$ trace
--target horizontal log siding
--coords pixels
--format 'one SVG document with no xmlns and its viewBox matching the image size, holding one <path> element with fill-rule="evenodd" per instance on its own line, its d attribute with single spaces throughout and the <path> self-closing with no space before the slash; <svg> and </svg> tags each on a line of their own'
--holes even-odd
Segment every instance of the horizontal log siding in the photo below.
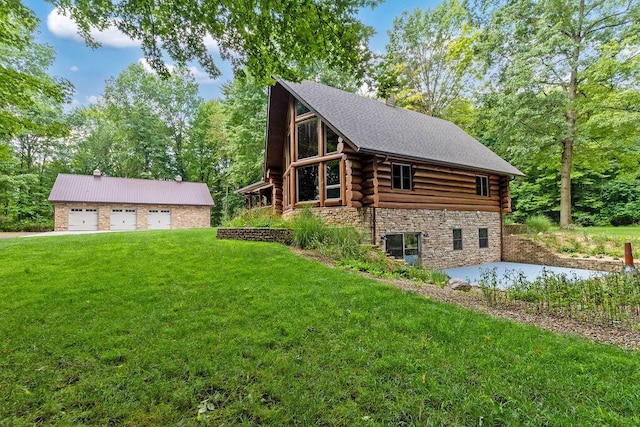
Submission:
<svg viewBox="0 0 640 427">
<path fill-rule="evenodd" d="M 466 211 L 500 212 L 502 206 L 503 210 L 510 209 L 510 200 L 508 192 L 508 179 L 495 175 L 490 175 L 452 168 L 430 165 L 412 163 L 412 190 L 398 190 L 392 188 L 391 165 L 392 161 L 387 159 L 377 159 L 381 163 L 373 162 L 364 166 L 365 176 L 364 183 L 370 185 L 374 190 L 363 191 L 365 205 L 369 204 L 376 207 L 387 208 L 432 209 L 448 209 Z M 476 195 L 476 184 L 475 180 L 477 175 L 489 176 L 489 197 Z"/>
</svg>

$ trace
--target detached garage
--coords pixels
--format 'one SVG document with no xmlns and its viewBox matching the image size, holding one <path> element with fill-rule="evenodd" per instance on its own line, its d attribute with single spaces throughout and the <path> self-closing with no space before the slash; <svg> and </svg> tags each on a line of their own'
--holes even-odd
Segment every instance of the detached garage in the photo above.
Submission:
<svg viewBox="0 0 640 427">
<path fill-rule="evenodd" d="M 183 182 L 179 177 L 174 181 L 165 181 L 106 177 L 95 171 L 93 176 L 64 174 L 59 174 L 53 187 L 49 199 L 54 206 L 55 231 L 93 231 L 110 230 L 119 231 L 210 227 L 210 213 L 213 201 L 206 185 L 202 183 Z"/>
</svg>

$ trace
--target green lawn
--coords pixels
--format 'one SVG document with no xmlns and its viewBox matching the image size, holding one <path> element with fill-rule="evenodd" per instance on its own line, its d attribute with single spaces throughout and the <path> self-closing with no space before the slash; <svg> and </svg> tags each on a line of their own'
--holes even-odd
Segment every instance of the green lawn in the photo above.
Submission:
<svg viewBox="0 0 640 427">
<path fill-rule="evenodd" d="M 212 229 L 9 239 L 0 242 L 0 425 L 209 425 L 554 425 L 640 425 L 640 353 L 557 335 L 532 327 L 502 321 L 400 291 L 390 286 L 295 256 L 281 245 L 216 240 Z"/>
<path fill-rule="evenodd" d="M 621 226 L 617 227 L 610 226 L 606 227 L 588 227 L 580 228 L 581 231 L 591 235 L 598 236 L 602 236 L 614 238 L 640 239 L 640 226 Z"/>
</svg>

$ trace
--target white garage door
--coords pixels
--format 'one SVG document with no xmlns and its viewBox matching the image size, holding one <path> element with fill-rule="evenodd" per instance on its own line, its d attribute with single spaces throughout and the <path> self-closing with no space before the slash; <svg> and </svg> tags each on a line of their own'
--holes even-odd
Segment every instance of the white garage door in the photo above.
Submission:
<svg viewBox="0 0 640 427">
<path fill-rule="evenodd" d="M 147 227 L 149 230 L 158 229 L 171 229 L 171 214 L 170 210 L 149 210 L 147 220 Z"/>
<path fill-rule="evenodd" d="M 135 209 L 111 209 L 110 226 L 110 230 L 116 230 L 123 231 L 136 230 L 137 217 Z"/>
<path fill-rule="evenodd" d="M 68 227 L 68 231 L 98 231 L 98 210 L 95 208 L 71 208 L 69 212 Z"/>
</svg>

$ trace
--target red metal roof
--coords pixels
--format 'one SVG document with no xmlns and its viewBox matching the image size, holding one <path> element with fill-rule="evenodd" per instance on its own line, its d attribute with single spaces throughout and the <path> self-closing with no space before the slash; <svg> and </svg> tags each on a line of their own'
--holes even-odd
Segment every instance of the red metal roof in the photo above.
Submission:
<svg viewBox="0 0 640 427">
<path fill-rule="evenodd" d="M 48 200 L 52 202 L 120 203 L 141 204 L 188 205 L 203 206 L 214 206 L 213 200 L 205 183 L 200 183 L 123 178 L 64 174 L 58 174 Z"/>
</svg>

